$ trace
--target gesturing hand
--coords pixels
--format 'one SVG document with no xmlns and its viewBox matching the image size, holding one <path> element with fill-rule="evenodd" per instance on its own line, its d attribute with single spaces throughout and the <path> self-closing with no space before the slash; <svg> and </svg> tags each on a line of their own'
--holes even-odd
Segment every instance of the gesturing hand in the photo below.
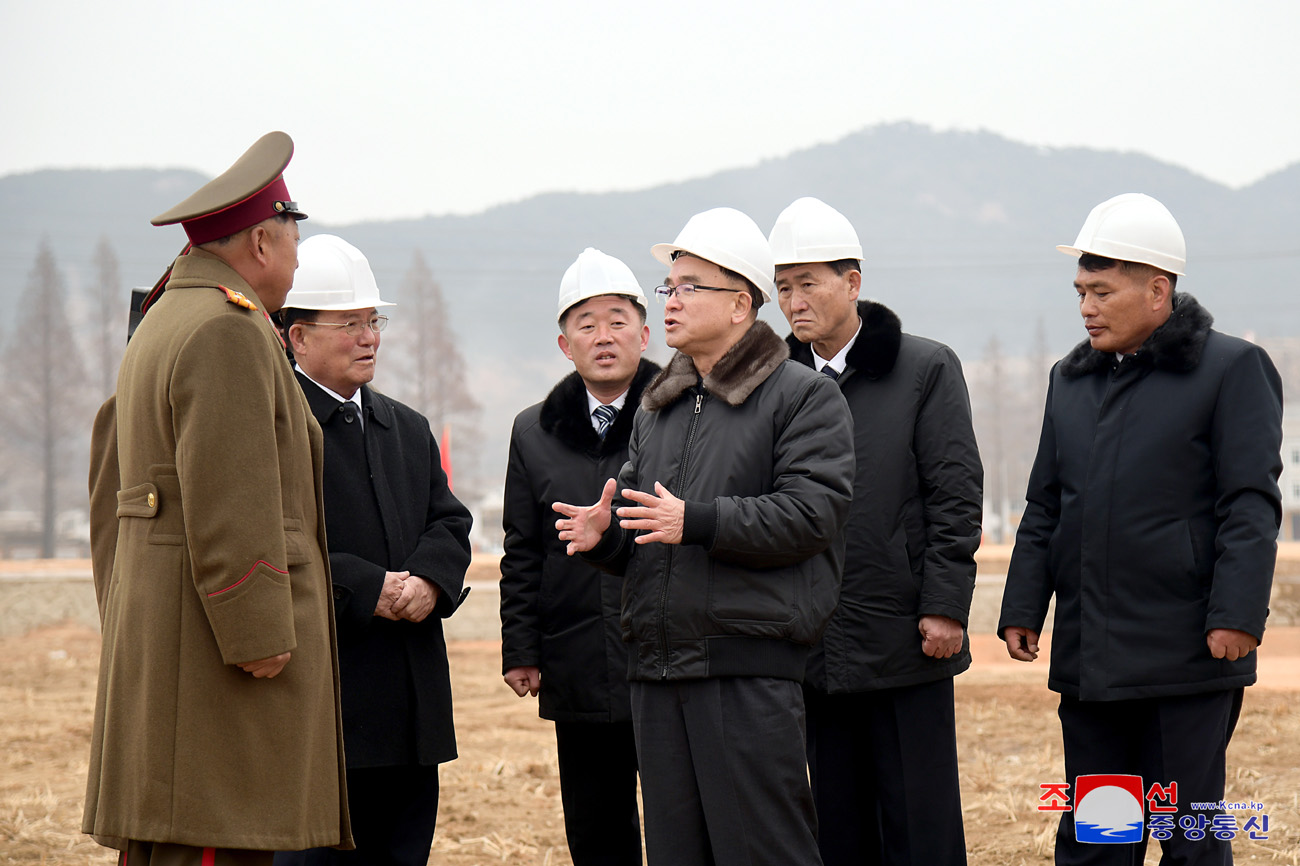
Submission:
<svg viewBox="0 0 1300 866">
<path fill-rule="evenodd" d="M 552 507 L 554 511 L 565 516 L 555 522 L 559 540 L 567 541 L 566 554 L 571 555 L 593 549 L 610 525 L 611 517 L 611 505 L 616 487 L 615 479 L 611 478 L 605 483 L 600 499 L 591 506 L 579 506 L 558 502 L 553 503 Z"/>
<path fill-rule="evenodd" d="M 656 542 L 671 544 L 681 544 L 684 521 L 684 501 L 674 496 L 660 483 L 656 482 L 654 486 L 655 493 L 651 494 L 629 489 L 623 490 L 623 497 L 640 505 L 619 507 L 618 512 L 621 528 L 647 531 L 635 538 L 637 544 Z"/>
</svg>

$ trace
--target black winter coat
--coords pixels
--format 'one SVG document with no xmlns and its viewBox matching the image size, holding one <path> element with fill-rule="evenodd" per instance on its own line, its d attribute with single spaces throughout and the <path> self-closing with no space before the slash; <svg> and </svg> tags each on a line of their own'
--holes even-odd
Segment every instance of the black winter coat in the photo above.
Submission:
<svg viewBox="0 0 1300 866">
<path fill-rule="evenodd" d="M 340 402 L 299 372 L 297 377 L 324 435 L 324 504 L 338 634 L 345 752 L 348 767 L 373 767 L 411 764 L 432 765 L 456 758 L 451 693 L 442 619 L 451 615 L 462 600 L 464 576 L 470 560 L 470 513 L 449 491 L 438 448 L 426 419 L 414 410 L 363 385 L 361 390 L 364 413 L 365 464 L 344 444 L 349 433 Z M 437 585 L 441 591 L 435 610 L 421 623 L 376 618 L 374 612 L 387 571 L 408 571 Z"/>
<path fill-rule="evenodd" d="M 864 300 L 857 305 L 862 324 L 838 383 L 853 415 L 856 464 L 853 499 L 845 529 L 846 555 L 839 605 L 810 659 L 806 683 L 826 693 L 856 692 L 918 684 L 956 675 L 970 666 L 969 638 L 964 638 L 961 652 L 945 660 L 925 656 L 917 624 L 923 615 L 943 615 L 966 625 L 976 574 L 974 554 L 980 543 L 983 471 L 972 426 L 969 397 L 959 360 L 950 348 L 935 341 L 902 333 L 899 318 L 885 306 Z M 793 360 L 812 366 L 814 359 L 811 346 L 787 336 Z"/>
<path fill-rule="evenodd" d="M 1227 627 L 1262 637 L 1267 614 L 1280 516 L 1281 382 L 1267 354 L 1255 345 L 1211 330 L 1212 318 L 1190 295 L 1178 294 L 1171 318 L 1151 335 L 1137 354 L 1119 361 L 1082 343 L 1052 369 L 1040 444 L 1005 588 L 999 632 L 1012 625 L 1041 630 L 1051 596 L 1056 593 L 1049 688 L 1085 700 L 1112 700 L 1198 693 L 1247 686 L 1256 680 L 1256 653 L 1235 661 L 1213 658 L 1205 642 L 1208 630 Z"/>
<path fill-rule="evenodd" d="M 511 438 L 503 508 L 504 546 L 500 576 L 503 673 L 517 666 L 540 667 L 539 713 L 543 718 L 566 722 L 623 722 L 631 720 L 626 651 L 619 625 L 621 587 L 580 557 L 568 557 L 555 529 L 554 502 L 585 503 L 596 500 L 607 478 L 616 477 L 626 460 L 633 419 L 644 388 L 659 371 L 659 366 L 642 359 L 623 407 L 602 441 L 592 426 L 585 384 L 576 371 L 560 381 L 544 401 L 522 411 L 515 420 Z"/>
<path fill-rule="evenodd" d="M 584 555 L 614 573 L 625 573 L 621 626 L 629 646 L 629 679 L 654 681 L 727 676 L 764 676 L 802 681 L 810 648 L 824 629 L 838 597 L 844 550 L 843 526 L 851 499 L 854 463 L 851 418 L 841 393 L 828 378 L 788 360 L 788 348 L 765 323 L 758 322 L 723 356 L 702 382 L 691 359 L 680 352 L 647 388 L 634 424 L 628 459 L 618 486 L 652 492 L 657 481 L 686 503 L 682 544 L 634 544 L 636 531 L 620 529 L 616 519 L 595 549 Z M 616 496 L 614 507 L 632 503 Z"/>
</svg>

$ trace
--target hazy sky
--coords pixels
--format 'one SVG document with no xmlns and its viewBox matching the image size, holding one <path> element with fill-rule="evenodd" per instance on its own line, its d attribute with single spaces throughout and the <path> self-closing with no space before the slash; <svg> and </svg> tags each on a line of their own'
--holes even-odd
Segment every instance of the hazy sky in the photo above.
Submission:
<svg viewBox="0 0 1300 866">
<path fill-rule="evenodd" d="M 1244 185 L 1300 159 L 1300 3 L 1202 0 L 871 2 L 661 0 L 641 3 L 565 0 L 546 2 L 236 2 L 0 0 L 0 175 L 48 167 L 185 167 L 216 175 L 266 130 L 283 129 L 294 137 L 298 151 L 286 175 L 291 192 L 315 218 L 334 223 L 476 210 L 543 191 L 632 189 L 687 179 L 789 153 L 880 122 L 911 120 L 940 129 L 987 129 L 1032 144 L 1141 151 L 1229 185 Z"/>
</svg>

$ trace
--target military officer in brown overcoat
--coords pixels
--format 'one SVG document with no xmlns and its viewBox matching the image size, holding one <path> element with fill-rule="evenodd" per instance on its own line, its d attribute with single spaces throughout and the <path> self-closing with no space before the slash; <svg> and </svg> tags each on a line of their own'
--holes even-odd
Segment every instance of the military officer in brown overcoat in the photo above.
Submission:
<svg viewBox="0 0 1300 866">
<path fill-rule="evenodd" d="M 153 223 L 182 223 L 193 247 L 176 259 L 163 292 L 151 302 L 123 357 L 116 395 L 102 408 L 93 432 L 91 482 L 93 558 L 104 635 L 83 830 L 120 851 L 129 865 L 270 863 L 273 850 L 351 844 L 345 793 L 335 634 L 321 495 L 322 439 L 267 314 L 282 305 L 297 265 L 298 211 L 281 178 L 293 150 L 287 134 L 264 135 L 234 166 Z"/>
</svg>

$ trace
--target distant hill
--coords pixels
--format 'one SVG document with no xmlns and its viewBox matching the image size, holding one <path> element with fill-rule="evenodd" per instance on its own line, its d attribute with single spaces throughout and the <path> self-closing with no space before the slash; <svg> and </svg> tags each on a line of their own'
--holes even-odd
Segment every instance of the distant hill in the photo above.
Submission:
<svg viewBox="0 0 1300 866">
<path fill-rule="evenodd" d="M 911 123 L 872 127 L 837 141 L 746 168 L 640 191 L 599 194 L 549 193 L 470 215 L 330 226 L 309 219 L 303 234 L 331 230 L 365 250 L 385 291 L 401 303 L 400 281 L 418 248 L 441 285 L 474 388 L 487 407 L 482 422 L 487 477 L 500 477 L 511 416 L 540 397 L 567 367 L 555 346 L 554 303 L 562 271 L 586 245 L 625 259 L 648 289 L 661 281 L 665 271 L 647 252 L 652 243 L 671 240 L 692 213 L 721 204 L 739 207 L 768 229 L 781 209 L 799 195 L 816 195 L 843 211 L 859 229 L 865 252 L 865 292 L 898 311 L 907 330 L 945 340 L 966 359 L 980 358 L 995 335 L 1005 355 L 1029 354 L 1041 322 L 1051 353 L 1062 354 L 1083 336 L 1070 283 L 1074 269 L 1053 245 L 1071 241 L 1091 206 L 1116 193 L 1141 190 L 1163 200 L 1180 220 L 1189 243 L 1189 276 L 1179 284 L 1213 311 L 1222 330 L 1274 337 L 1300 335 L 1300 298 L 1295 274 L 1300 261 L 1300 163 L 1236 191 L 1140 154 L 1031 147 L 988 133 L 937 132 Z M 120 259 L 124 286 L 150 284 L 185 242 L 179 228 L 155 229 L 147 222 L 205 180 L 191 171 L 43 171 L 0 178 L 0 297 L 16 310 L 41 237 L 47 237 L 74 293 L 87 290 L 97 240 L 108 236 Z M 400 305 L 384 341 L 389 348 L 418 338 L 420 323 L 401 320 Z M 652 309 L 652 355 L 665 358 L 657 309 Z M 764 315 L 787 332 L 774 304 Z"/>
</svg>

